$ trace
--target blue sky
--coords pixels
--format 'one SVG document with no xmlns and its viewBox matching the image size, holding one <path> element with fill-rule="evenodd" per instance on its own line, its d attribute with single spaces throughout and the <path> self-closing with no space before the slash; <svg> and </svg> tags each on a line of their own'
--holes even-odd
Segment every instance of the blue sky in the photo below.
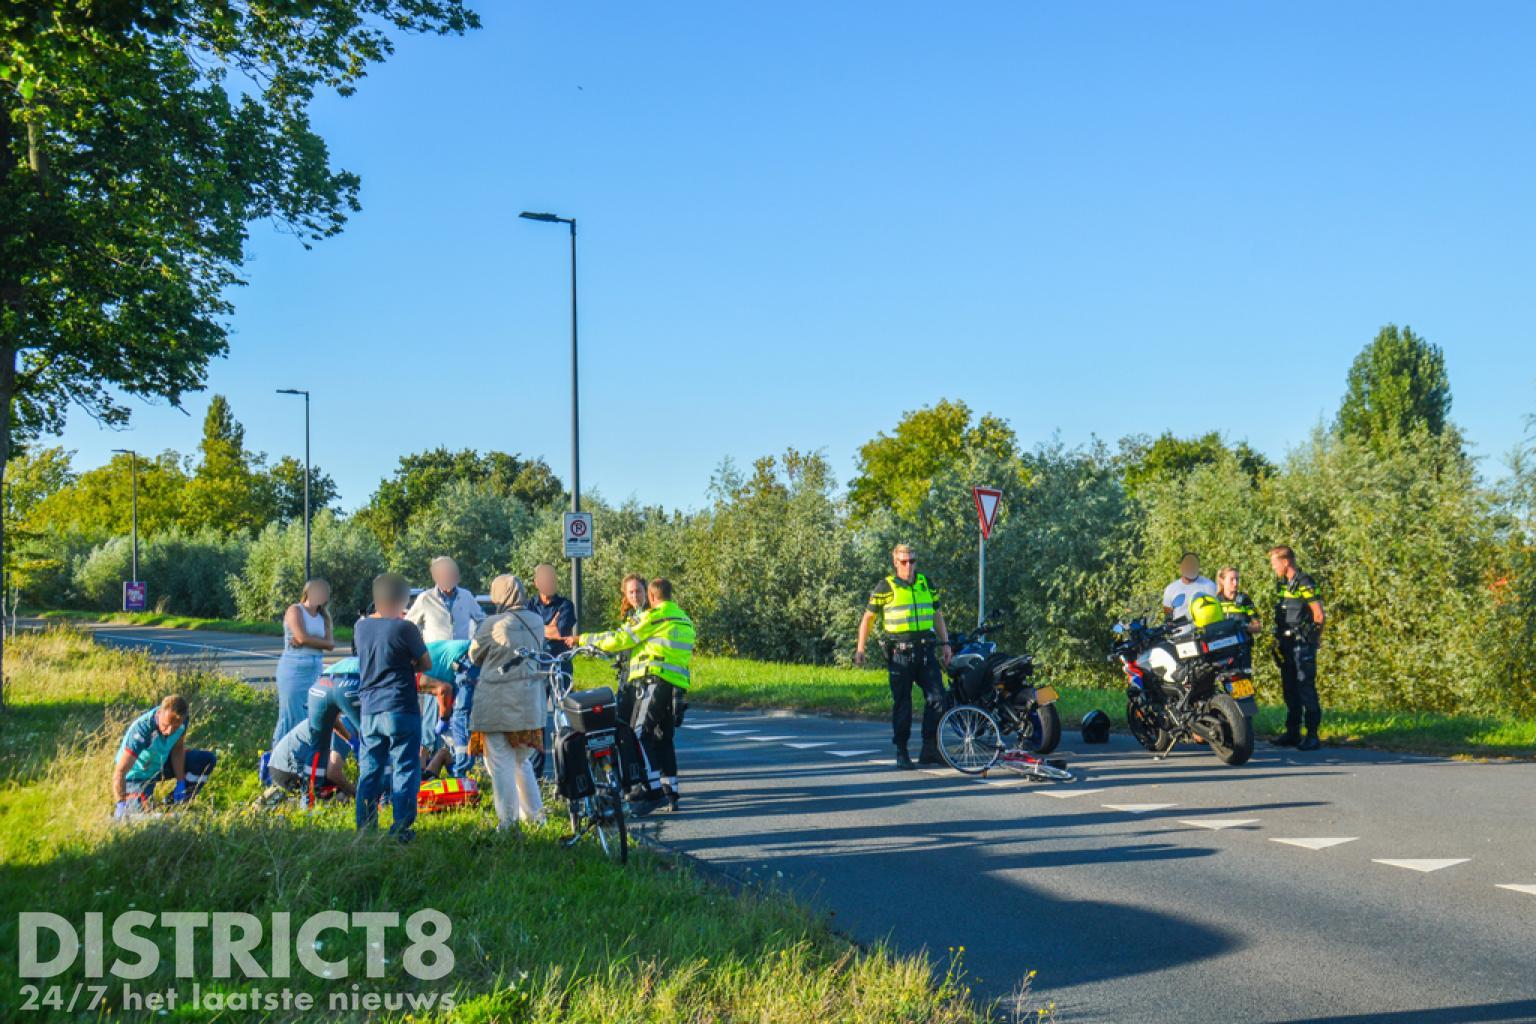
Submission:
<svg viewBox="0 0 1536 1024">
<path fill-rule="evenodd" d="M 1278 456 L 1336 409 L 1349 361 L 1384 322 L 1408 323 L 1447 351 L 1458 420 L 1493 473 L 1536 407 L 1536 65 L 1529 58 L 1536 6 L 1420 3 L 523 4 L 481 0 L 485 29 L 465 39 L 411 39 L 349 99 L 325 98 L 313 112 L 338 164 L 362 174 L 364 210 L 342 236 L 309 250 L 257 224 L 227 359 L 215 363 L 189 417 L 163 407 L 139 407 L 127 433 L 107 432 L 77 413 L 62 440 L 90 467 L 116 447 L 193 449 L 209 393 L 227 393 L 255 449 L 302 454 L 301 408 L 274 387 L 313 388 L 315 461 L 338 479 L 347 508 L 362 502 L 403 453 L 441 445 L 543 454 L 563 477 L 568 472 L 567 253 L 564 229 L 517 220 L 520 209 L 552 210 L 581 220 L 583 484 L 613 498 L 695 507 L 720 459 L 823 448 L 847 480 L 857 446 L 909 410 L 950 396 L 1009 419 L 1024 442 L 1218 429 Z"/>
</svg>

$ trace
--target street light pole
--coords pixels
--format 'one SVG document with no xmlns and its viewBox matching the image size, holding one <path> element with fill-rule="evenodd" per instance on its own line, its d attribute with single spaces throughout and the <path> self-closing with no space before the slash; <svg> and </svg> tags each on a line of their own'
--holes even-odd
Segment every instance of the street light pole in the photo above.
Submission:
<svg viewBox="0 0 1536 1024">
<path fill-rule="evenodd" d="M 121 449 L 114 449 L 115 454 L 130 454 L 131 478 L 131 576 L 133 584 L 138 582 L 139 550 L 137 518 L 137 454 L 135 450 Z"/>
<path fill-rule="evenodd" d="M 536 221 L 569 225 L 570 248 L 571 340 L 570 351 L 571 383 L 571 442 L 572 460 L 571 483 L 571 512 L 580 512 L 579 440 L 578 332 L 577 269 L 577 231 L 575 218 L 567 218 L 548 213 L 538 213 L 523 211 L 519 217 Z M 571 597 L 579 621 L 582 607 L 581 558 L 572 558 Z"/>
<path fill-rule="evenodd" d="M 311 480 L 310 423 L 310 391 L 302 389 L 277 389 L 278 394 L 303 395 L 305 410 L 305 448 L 303 516 L 305 540 L 304 559 L 304 578 L 306 582 L 312 578 L 311 557 L 311 517 L 310 496 Z"/>
</svg>

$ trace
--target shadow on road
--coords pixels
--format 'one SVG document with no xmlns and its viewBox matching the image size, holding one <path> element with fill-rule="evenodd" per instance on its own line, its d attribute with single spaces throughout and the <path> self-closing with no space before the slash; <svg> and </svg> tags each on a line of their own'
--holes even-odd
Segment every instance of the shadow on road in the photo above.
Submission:
<svg viewBox="0 0 1536 1024">
<path fill-rule="evenodd" d="M 1396 1012 L 1276 1019 L 1269 1024 L 1529 1024 L 1536 1019 L 1536 1000 L 1519 1000 L 1483 1004 Z"/>
</svg>

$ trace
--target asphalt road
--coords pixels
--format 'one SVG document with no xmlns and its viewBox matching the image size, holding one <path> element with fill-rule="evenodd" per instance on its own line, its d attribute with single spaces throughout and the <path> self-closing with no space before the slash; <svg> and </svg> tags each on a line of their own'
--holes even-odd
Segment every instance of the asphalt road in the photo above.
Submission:
<svg viewBox="0 0 1536 1024">
<path fill-rule="evenodd" d="M 680 735 L 684 806 L 648 828 L 657 839 L 735 876 L 783 886 L 832 914 L 839 927 L 865 942 L 888 940 L 901 950 L 927 950 L 942 963 L 961 946 L 968 979 L 982 996 L 1010 1000 L 1033 969 L 1032 1005 L 1054 999 L 1060 1021 L 1456 1024 L 1536 1021 L 1536 763 L 1472 763 L 1344 749 L 1310 755 L 1261 749 L 1247 766 L 1229 769 L 1201 750 L 1186 747 L 1159 763 L 1118 735 L 1108 747 L 1081 747 L 1070 733 L 1064 748 L 1080 780 L 1071 784 L 1032 783 L 1004 773 L 977 780 L 946 771 L 899 772 L 889 765 L 888 733 L 879 723 L 694 709 Z M 269 676 L 279 641 L 262 637 L 103 626 L 97 639 L 187 657 L 193 643 L 249 679 Z"/>
</svg>

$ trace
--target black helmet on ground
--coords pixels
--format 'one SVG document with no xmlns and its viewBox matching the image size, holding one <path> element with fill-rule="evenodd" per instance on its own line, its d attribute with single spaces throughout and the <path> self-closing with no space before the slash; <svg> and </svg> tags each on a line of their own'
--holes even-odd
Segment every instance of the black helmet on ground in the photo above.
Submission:
<svg viewBox="0 0 1536 1024">
<path fill-rule="evenodd" d="M 1081 723 L 1082 737 L 1083 741 L 1088 744 L 1102 744 L 1108 742 L 1110 731 L 1110 719 L 1105 712 L 1095 709 L 1084 716 Z"/>
</svg>

